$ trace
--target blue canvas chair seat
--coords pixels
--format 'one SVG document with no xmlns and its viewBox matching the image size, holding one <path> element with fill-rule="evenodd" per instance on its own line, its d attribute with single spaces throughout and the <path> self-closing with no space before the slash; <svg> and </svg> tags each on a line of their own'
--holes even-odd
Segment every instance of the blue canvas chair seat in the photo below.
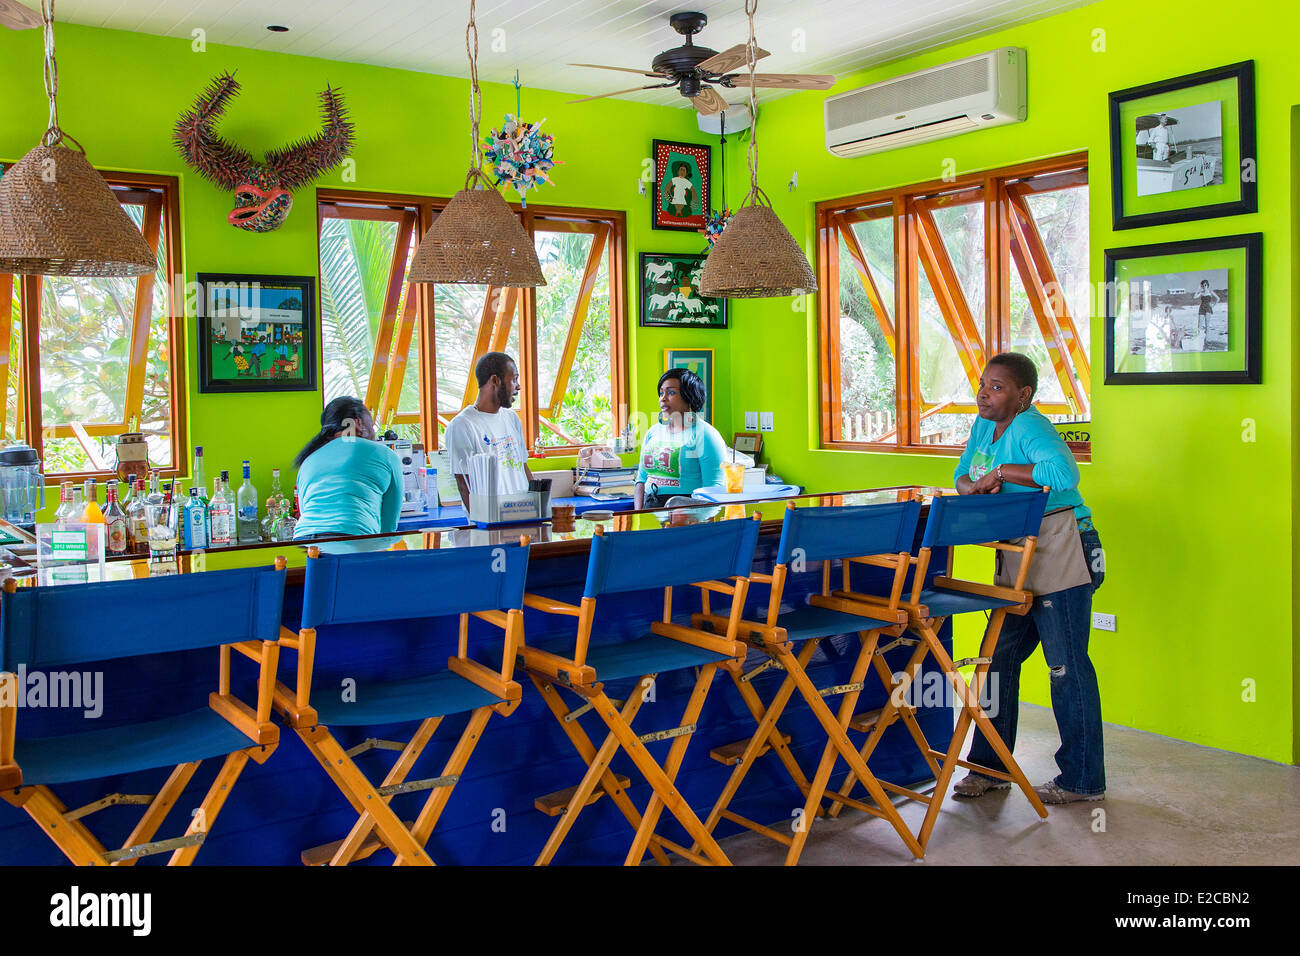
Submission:
<svg viewBox="0 0 1300 956">
<path fill-rule="evenodd" d="M 624 863 L 637 866 L 648 851 L 660 864 L 667 864 L 670 851 L 697 863 L 728 864 L 726 856 L 673 784 L 718 668 L 744 659 L 745 646 L 736 639 L 758 530 L 757 520 L 736 519 L 651 530 L 607 533 L 598 527 L 592 540 L 587 577 L 580 606 L 530 594 L 524 599 L 527 608 L 577 619 L 574 638 L 533 643 L 521 649 L 521 660 L 540 694 L 589 770 L 576 786 L 536 798 L 537 809 L 559 818 L 536 863 L 550 864 L 584 807 L 607 795 L 636 832 Z M 597 601 L 616 601 L 622 593 L 664 588 L 663 618 L 650 623 L 650 632 L 616 640 L 591 642 Z M 657 675 L 696 668 L 694 687 L 678 727 L 641 737 L 631 726 Z M 689 586 L 729 596 L 733 614 L 712 632 L 672 621 L 672 588 Z M 653 790 L 644 812 L 638 811 L 626 791 L 630 780 L 609 770 L 617 751 L 624 751 Z M 675 844 L 655 832 L 664 809 L 671 813 L 696 842 L 694 849 Z M 608 730 L 599 749 L 578 719 L 591 710 Z M 604 691 L 606 682 L 637 678 L 625 701 L 612 701 Z M 657 763 L 643 744 L 671 738 L 666 760 Z M 586 701 L 573 709 L 560 694 L 561 689 Z"/>
<path fill-rule="evenodd" d="M 770 659 L 745 675 L 738 666 L 730 671 L 733 684 L 758 726 L 750 738 L 713 749 L 711 757 L 734 768 L 704 825 L 711 832 L 724 818 L 787 845 L 786 865 L 797 864 L 814 821 L 823 812 L 822 801 L 834 766 L 841 758 L 866 786 L 874 803 L 853 800 L 853 805 L 887 821 L 917 858 L 924 853 L 885 792 L 887 785 L 877 781 L 846 734 L 869 666 L 885 667 L 875 653 L 881 634 L 899 635 L 907 618 L 899 603 L 921 509 L 918 501 L 904 500 L 869 506 L 786 508 L 773 573 L 751 573 L 753 584 L 771 586 L 763 620 L 741 622 L 741 636 Z M 756 760 L 770 752 L 782 765 L 804 797 L 800 827 L 768 826 L 735 813 L 729 806 Z M 794 758 L 777 723 L 797 691 L 828 737 L 818 766 L 810 781 Z M 848 681 L 823 690 L 815 687 L 806 669 L 822 640 L 841 634 L 857 635 L 860 648 Z M 879 598 L 848 593 L 850 566 L 856 561 L 892 570 L 894 585 L 890 594 Z M 809 564 L 820 565 L 822 587 L 805 606 L 781 612 L 785 585 L 790 575 L 803 572 Z M 750 679 L 772 663 L 787 674 L 770 703 L 764 704 Z M 831 562 L 841 561 L 845 592 L 831 592 Z M 723 621 L 706 608 L 698 618 L 717 626 Z M 838 713 L 832 713 L 825 696 L 839 696 Z"/>
<path fill-rule="evenodd" d="M 226 755 L 249 744 L 247 736 L 210 707 L 174 717 L 85 733 L 19 740 L 16 747 L 16 758 L 23 771 L 24 785 L 52 785 L 134 772 Z"/>
<path fill-rule="evenodd" d="M 873 718 L 861 753 L 868 758 L 888 726 L 900 719 L 908 721 L 912 736 L 935 776 L 935 788 L 927 794 L 895 787 L 897 794 L 923 803 L 928 807 L 917 836 L 923 847 L 928 844 L 955 768 L 959 765 L 1018 785 L 1042 819 L 1048 814 L 978 702 L 999 634 L 1007 613 L 1025 614 L 1033 597 L 1023 589 L 1048 495 L 1043 491 L 992 495 L 937 496 L 933 499 L 918 554 L 912 560 L 916 567 L 911 596 L 904 604 L 909 613 L 908 627 L 918 638 L 904 671 L 913 682 L 926 657 L 933 657 L 961 705 L 955 729 L 946 751 L 934 749 L 909 716 L 914 709 L 903 694 L 891 694 L 884 707 Z M 975 545 L 1022 553 L 1018 580 L 1010 588 L 940 575 L 924 586 L 933 548 L 952 548 Z M 988 613 L 989 619 L 978 656 L 955 662 L 937 635 L 947 619 L 966 613 Z M 1004 773 L 958 759 L 960 750 L 972 722 L 987 739 L 1006 769 Z M 837 815 L 857 782 L 852 770 L 829 809 L 832 816 Z M 976 668 L 968 683 L 958 668 L 972 665 Z"/>
<path fill-rule="evenodd" d="M 433 716 L 446 716 L 503 703 L 501 698 L 471 681 L 450 672 L 443 672 L 431 676 L 392 682 L 357 682 L 354 702 L 345 702 L 340 694 L 321 695 L 314 701 L 318 719 L 324 725 L 359 726 L 406 722 Z"/>
<path fill-rule="evenodd" d="M 379 553 L 325 554 L 317 547 L 309 547 L 301 624 L 296 636 L 288 631 L 280 643 L 297 654 L 296 687 L 276 683 L 275 705 L 357 812 L 357 822 L 343 839 L 302 851 L 305 865 L 347 865 L 387 847 L 398 865 L 428 865 L 432 862 L 425 847 L 491 715 L 508 715 L 520 704 L 521 686 L 512 678 L 517 647 L 523 642 L 522 605 L 528 562 L 528 537 L 520 537 L 518 544 L 409 551 L 403 546 Z M 318 674 L 315 664 L 316 647 L 322 640 L 343 651 L 332 656 L 346 660 L 348 645 L 364 646 L 369 639 L 366 624 L 421 621 L 420 634 L 437 635 L 431 619 L 458 618 L 459 633 L 456 651 L 441 670 L 413 675 L 400 663 L 398 673 L 358 681 L 349 674 Z M 407 779 L 446 715 L 470 713 L 458 740 L 438 777 Z M 420 721 L 406 741 L 381 741 L 374 738 L 345 751 L 330 728 L 382 726 Z M 493 649 L 501 664 L 492 669 L 470 656 L 470 616 L 500 628 L 504 640 Z M 359 768 L 353 758 L 373 748 L 399 751 L 397 759 L 377 786 Z M 429 791 L 414 822 L 404 823 L 389 805 L 396 795 Z M 354 680 L 346 696 L 340 692 L 340 678 Z M 372 600 L 376 592 L 385 594 L 383 603 Z M 313 694 L 313 682 L 323 689 Z"/>
<path fill-rule="evenodd" d="M 276 568 L 252 568 L 150 578 L 18 589 L 13 579 L 6 580 L 0 603 L 0 683 L 0 752 L 0 798 L 27 811 L 71 861 L 80 865 L 132 864 L 143 856 L 170 851 L 169 865 L 191 864 L 248 761 L 265 762 L 278 746 L 279 729 L 271 720 L 272 695 L 278 658 L 284 581 L 284 560 L 276 559 Z M 101 661 L 218 648 L 216 686 L 206 708 L 100 729 L 91 717 L 86 731 L 41 738 L 22 737 L 16 705 L 17 669 L 39 672 Z M 174 768 L 157 793 L 148 796 L 113 794 L 70 812 L 49 788 L 61 784 L 113 777 L 163 767 Z M 224 759 L 206 795 L 190 815 L 183 836 L 162 840 L 153 839 L 203 760 L 218 757 Z M 148 804 L 124 848 L 109 851 L 85 825 L 90 815 L 120 804 Z M 256 705 L 251 707 L 230 693 L 232 647 L 258 665 Z"/>
</svg>

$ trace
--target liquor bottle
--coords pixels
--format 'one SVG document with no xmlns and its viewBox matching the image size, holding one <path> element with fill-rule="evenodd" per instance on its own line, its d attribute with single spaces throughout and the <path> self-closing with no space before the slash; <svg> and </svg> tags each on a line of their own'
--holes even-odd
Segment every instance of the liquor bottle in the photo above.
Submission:
<svg viewBox="0 0 1300 956">
<path fill-rule="evenodd" d="M 124 512 L 128 511 L 136 486 L 136 476 L 133 472 L 127 475 L 126 485 L 124 489 L 119 485 L 119 504 Z"/>
<path fill-rule="evenodd" d="M 287 509 L 288 501 L 282 491 L 280 475 L 280 470 L 277 468 L 272 470 L 272 476 L 271 493 L 267 500 L 267 507 L 270 508 L 274 500 L 277 511 L 282 513 Z"/>
<path fill-rule="evenodd" d="M 160 476 L 158 471 L 155 470 L 150 472 L 149 483 L 149 489 L 145 499 L 146 505 L 163 503 L 163 494 L 160 488 Z"/>
<path fill-rule="evenodd" d="M 242 543 L 260 541 L 259 512 L 259 503 L 257 491 L 251 481 L 249 460 L 243 460 L 242 465 L 242 482 L 236 497 L 236 519 L 237 539 Z"/>
<path fill-rule="evenodd" d="M 60 504 L 54 515 L 54 524 L 63 526 L 73 515 L 73 483 L 69 481 L 62 481 L 60 487 Z"/>
<path fill-rule="evenodd" d="M 223 470 L 218 478 L 214 480 L 214 492 L 209 507 L 210 544 L 214 546 L 222 546 L 231 544 L 234 530 L 234 517 L 233 510 L 226 491 L 226 484 L 228 480 L 228 472 Z"/>
<path fill-rule="evenodd" d="M 134 492 L 126 509 L 128 542 L 130 554 L 148 554 L 148 516 L 145 505 L 145 479 L 136 479 Z"/>
<path fill-rule="evenodd" d="M 72 493 L 72 504 L 66 520 L 69 523 L 84 523 L 86 506 L 85 503 L 84 486 L 73 486 Z"/>
<path fill-rule="evenodd" d="M 183 510 L 184 548 L 191 551 L 208 548 L 209 542 L 208 509 L 204 500 L 199 494 L 199 490 L 196 485 L 190 489 L 188 501 Z"/>
<path fill-rule="evenodd" d="M 193 487 L 198 489 L 199 498 L 204 501 L 205 507 L 209 504 L 206 486 L 206 474 L 203 459 L 203 446 L 195 446 L 194 455 L 194 464 L 192 476 Z"/>
<path fill-rule="evenodd" d="M 84 493 L 85 501 L 84 508 L 81 514 L 81 522 L 89 524 L 105 524 L 104 515 L 98 504 L 97 497 L 96 480 L 91 478 L 84 481 Z"/>
<path fill-rule="evenodd" d="M 106 547 L 108 553 L 118 555 L 126 554 L 128 550 L 127 516 L 118 502 L 118 482 L 111 481 L 106 484 L 106 500 L 104 517 L 107 528 Z"/>
<path fill-rule="evenodd" d="M 296 518 L 289 509 L 286 502 L 286 507 L 282 512 L 275 526 L 274 533 L 274 540 L 283 542 L 293 540 L 296 527 Z"/>
</svg>

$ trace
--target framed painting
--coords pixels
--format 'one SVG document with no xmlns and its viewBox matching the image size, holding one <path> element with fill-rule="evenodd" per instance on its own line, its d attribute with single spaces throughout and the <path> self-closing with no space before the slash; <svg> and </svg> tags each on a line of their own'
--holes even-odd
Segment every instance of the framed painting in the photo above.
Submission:
<svg viewBox="0 0 1300 956">
<path fill-rule="evenodd" d="M 200 393 L 310 391 L 316 388 L 315 349 L 315 282 L 314 277 L 235 274 L 198 273 L 197 282 Z"/>
<path fill-rule="evenodd" d="M 1116 230 L 1257 212 L 1258 207 L 1256 173 L 1256 145 L 1253 60 L 1111 93 L 1109 96 L 1113 223 Z"/>
<path fill-rule="evenodd" d="M 700 296 L 699 283 L 705 258 L 704 254 L 642 253 L 640 259 L 641 308 L 639 324 L 643 327 L 682 327 L 727 328 L 727 299 Z"/>
<path fill-rule="evenodd" d="M 1105 259 L 1107 297 L 1105 335 L 1105 384 L 1259 384 L 1261 380 L 1261 233 L 1241 235 L 1190 240 L 1106 250 Z"/>
<path fill-rule="evenodd" d="M 701 413 L 705 421 L 713 423 L 713 413 L 714 349 L 664 349 L 664 371 L 676 368 L 688 370 L 698 375 L 703 382 L 706 396 L 705 405 Z"/>
<path fill-rule="evenodd" d="M 654 181 L 652 193 L 652 228 L 692 232 L 703 232 L 710 207 L 710 146 L 653 139 L 652 146 Z"/>
</svg>

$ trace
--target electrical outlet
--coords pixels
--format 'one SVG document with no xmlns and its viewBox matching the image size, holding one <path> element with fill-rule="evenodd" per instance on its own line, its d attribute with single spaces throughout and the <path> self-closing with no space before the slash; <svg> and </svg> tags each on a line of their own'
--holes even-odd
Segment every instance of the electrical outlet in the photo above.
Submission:
<svg viewBox="0 0 1300 956">
<path fill-rule="evenodd" d="M 1096 629 L 1114 632 L 1117 630 L 1116 615 L 1112 614 L 1092 612 L 1092 626 Z"/>
<path fill-rule="evenodd" d="M 774 425 L 773 412 L 761 412 L 759 416 L 760 420 L 760 431 L 765 432 L 770 432 L 774 431 Z"/>
<path fill-rule="evenodd" d="M 751 432 L 757 431 L 759 427 L 759 416 L 757 411 L 746 411 L 744 414 L 745 430 Z"/>
</svg>

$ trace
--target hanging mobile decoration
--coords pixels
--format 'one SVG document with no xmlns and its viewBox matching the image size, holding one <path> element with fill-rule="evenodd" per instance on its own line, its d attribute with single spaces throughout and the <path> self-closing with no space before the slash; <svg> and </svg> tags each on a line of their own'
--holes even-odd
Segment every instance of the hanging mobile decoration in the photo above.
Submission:
<svg viewBox="0 0 1300 956">
<path fill-rule="evenodd" d="M 721 137 L 720 144 L 721 164 L 721 182 L 720 195 L 722 210 L 709 210 L 705 215 L 705 225 L 702 231 L 706 237 L 707 243 L 706 255 L 712 250 L 716 242 L 721 235 L 732 215 L 730 208 L 726 205 L 725 194 L 726 183 L 725 166 L 725 148 L 726 144 L 725 129 L 726 113 L 724 109 L 720 116 L 720 123 Z"/>
<path fill-rule="evenodd" d="M 516 190 L 521 198 L 521 204 L 526 207 L 528 190 L 539 186 L 544 182 L 554 185 L 547 172 L 557 163 L 553 157 L 553 136 L 539 131 L 545 119 L 534 124 L 522 120 L 520 84 L 517 71 L 514 82 L 517 98 L 515 114 L 507 114 L 500 130 L 493 129 L 486 138 L 485 160 L 496 179 L 495 185 L 500 186 L 504 184 Z"/>
</svg>

